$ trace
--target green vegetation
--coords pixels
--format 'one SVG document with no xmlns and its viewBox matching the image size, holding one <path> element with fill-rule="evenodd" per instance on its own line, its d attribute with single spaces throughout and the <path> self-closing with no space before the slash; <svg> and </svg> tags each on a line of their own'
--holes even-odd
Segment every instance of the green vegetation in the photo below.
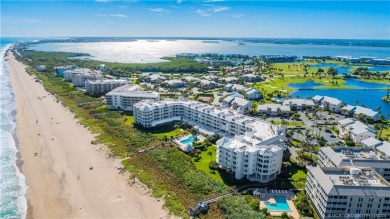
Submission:
<svg viewBox="0 0 390 219">
<path fill-rule="evenodd" d="M 303 122 L 301 121 L 285 121 L 287 122 L 282 124 L 285 126 L 302 126 L 303 124 Z M 277 125 L 281 125 L 282 123 L 282 121 L 271 121 L 272 124 Z"/>
<path fill-rule="evenodd" d="M 126 116 L 125 123 L 127 125 L 133 127 L 134 117 L 135 116 Z"/>
<path fill-rule="evenodd" d="M 145 133 L 149 133 L 153 135 L 157 138 L 161 140 L 163 139 L 166 141 L 171 139 L 177 137 L 181 136 L 184 133 L 181 128 L 177 128 L 172 125 L 164 125 L 166 126 L 161 126 L 154 128 L 148 129 L 144 129 L 140 127 L 137 127 L 138 130 Z"/>
<path fill-rule="evenodd" d="M 313 217 L 315 214 L 314 210 L 312 209 L 310 204 L 309 199 L 304 191 L 297 193 L 296 199 L 293 200 L 294 204 L 296 207 L 300 215 L 307 217 Z"/>
<path fill-rule="evenodd" d="M 223 183 L 223 181 L 219 171 L 213 170 L 209 168 L 210 162 L 215 161 L 216 161 L 216 146 L 209 146 L 207 149 L 207 151 L 201 151 L 201 153 L 197 156 L 200 156 L 200 159 L 196 157 L 192 159 L 193 162 L 196 168 L 215 180 L 221 183 Z M 209 154 L 211 151 L 211 157 Z"/>
<path fill-rule="evenodd" d="M 259 205 L 258 200 L 254 199 L 250 196 L 249 197 L 245 196 L 246 197 L 238 196 L 228 196 L 217 202 L 222 210 L 226 213 L 228 219 L 229 218 L 235 218 L 256 219 L 265 219 L 266 217 L 263 213 L 258 211 Z"/>
<path fill-rule="evenodd" d="M 191 158 L 176 148 L 162 148 L 143 153 L 136 156 L 129 160 L 124 161 L 125 168 L 131 172 L 133 177 L 137 177 L 150 188 L 153 190 L 153 195 L 157 197 L 164 197 L 166 201 L 165 206 L 173 213 L 182 217 L 188 217 L 186 213 L 186 208 L 194 205 L 198 200 L 214 196 L 215 195 L 226 191 L 229 189 L 225 185 L 214 180 L 195 168 L 191 160 Z M 213 212 L 208 213 L 213 214 Z"/>
<path fill-rule="evenodd" d="M 133 74 L 143 72 L 153 72 L 176 73 L 203 73 L 207 71 L 207 66 L 199 63 L 194 60 L 181 58 L 178 59 L 174 58 L 163 58 L 167 61 L 159 63 L 137 64 L 104 62 L 93 60 L 81 60 L 75 59 L 69 60 L 68 57 L 84 56 L 90 54 L 63 52 L 46 52 L 25 50 L 23 51 L 24 59 L 28 65 L 35 67 L 35 66 L 44 64 L 48 69 L 42 72 L 50 72 L 54 66 L 67 65 L 71 64 L 92 69 L 99 69 L 99 65 L 103 63 L 106 65 L 108 70 L 104 72 L 117 77 L 131 77 Z"/>
</svg>

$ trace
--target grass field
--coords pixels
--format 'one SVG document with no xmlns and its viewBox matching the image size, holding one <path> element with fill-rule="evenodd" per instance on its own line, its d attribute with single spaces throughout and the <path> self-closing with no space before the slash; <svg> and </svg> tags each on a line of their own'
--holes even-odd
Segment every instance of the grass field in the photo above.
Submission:
<svg viewBox="0 0 390 219">
<path fill-rule="evenodd" d="M 310 80 L 317 83 L 320 83 L 324 86 L 320 86 L 316 88 L 322 89 L 329 88 L 338 88 L 336 89 L 345 88 L 351 88 L 345 85 L 345 80 L 340 78 L 334 78 L 330 76 L 325 76 L 327 77 L 320 78 L 317 76 L 312 77 L 312 76 L 305 77 L 301 76 L 296 76 L 294 77 L 274 78 L 270 81 L 259 82 L 253 86 L 255 88 L 264 94 L 279 92 L 286 95 L 295 89 L 289 87 L 288 84 L 293 83 L 304 83 Z"/>
<path fill-rule="evenodd" d="M 134 117 L 135 116 L 126 116 L 126 119 L 125 124 L 129 126 L 133 127 Z"/>
<path fill-rule="evenodd" d="M 160 139 L 162 139 L 166 136 L 169 140 L 171 136 L 173 137 L 177 137 L 182 135 L 184 133 L 181 129 L 177 128 L 174 128 L 173 125 L 168 126 L 167 124 L 167 126 L 163 126 L 156 128 L 148 130 L 148 133 L 150 133 L 154 135 L 156 137 Z"/>
<path fill-rule="evenodd" d="M 211 173 L 211 171 L 209 168 L 209 164 L 211 161 L 216 161 L 216 146 L 211 146 L 209 147 L 208 147 L 207 151 L 202 151 L 200 155 L 202 158 L 201 160 L 197 161 L 195 161 L 195 158 L 192 159 L 194 164 L 197 169 L 203 172 L 210 177 L 219 182 L 223 183 L 223 181 L 219 171 L 215 171 L 214 170 L 215 174 Z M 213 153 L 212 154 L 211 159 L 210 157 L 207 153 L 209 152 Z"/>
</svg>

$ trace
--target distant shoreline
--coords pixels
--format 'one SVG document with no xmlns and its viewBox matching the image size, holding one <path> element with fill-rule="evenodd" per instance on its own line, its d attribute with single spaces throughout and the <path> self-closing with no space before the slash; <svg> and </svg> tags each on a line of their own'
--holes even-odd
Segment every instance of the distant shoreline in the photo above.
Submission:
<svg viewBox="0 0 390 219">
<path fill-rule="evenodd" d="M 166 40 L 170 41 L 181 40 L 190 40 L 213 41 L 235 41 L 243 43 L 265 43 L 276 44 L 299 45 L 315 45 L 338 46 L 348 46 L 352 47 L 357 46 L 380 47 L 386 47 L 390 48 L 390 40 L 382 39 L 325 39 L 285 38 L 259 38 L 221 37 L 69 37 L 65 38 L 61 38 L 43 39 L 37 41 L 37 43 L 72 42 L 74 43 L 79 42 L 127 42 L 139 40 Z"/>
</svg>

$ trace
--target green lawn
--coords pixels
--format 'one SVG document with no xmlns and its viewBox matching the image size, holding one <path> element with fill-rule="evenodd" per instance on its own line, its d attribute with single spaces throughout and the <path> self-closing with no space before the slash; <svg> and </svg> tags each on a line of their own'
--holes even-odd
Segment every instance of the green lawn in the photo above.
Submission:
<svg viewBox="0 0 390 219">
<path fill-rule="evenodd" d="M 310 80 L 319 83 L 323 84 L 323 86 L 316 87 L 320 89 L 331 88 L 338 88 L 336 89 L 345 88 L 352 88 L 345 85 L 345 80 L 341 78 L 334 78 L 330 76 L 325 76 L 327 77 L 320 78 L 317 76 L 311 76 L 311 75 L 306 77 L 302 76 L 286 77 L 282 78 L 278 77 L 273 78 L 272 81 L 268 81 L 260 82 L 254 85 L 253 87 L 263 93 L 267 97 L 268 92 L 269 93 L 280 92 L 283 94 L 287 94 L 294 90 L 294 89 L 289 87 L 288 84 L 291 83 L 303 83 Z M 337 84 L 335 84 L 336 82 L 337 80 Z"/>
<path fill-rule="evenodd" d="M 386 137 L 387 138 L 389 134 L 390 137 L 390 126 L 387 128 L 382 130 L 381 133 L 381 137 L 384 138 Z M 390 138 L 389 139 L 390 141 Z"/>
<path fill-rule="evenodd" d="M 134 117 L 135 116 L 126 116 L 126 119 L 125 124 L 129 126 L 133 127 Z"/>
<path fill-rule="evenodd" d="M 160 139 L 162 139 L 166 136 L 169 139 L 172 135 L 172 137 L 176 137 L 180 136 L 184 133 L 181 129 L 177 128 L 177 129 L 172 126 L 174 125 L 169 125 L 171 126 L 163 126 L 152 129 L 148 129 L 147 132 L 152 134 L 156 137 Z"/>
<path fill-rule="evenodd" d="M 219 182 L 224 183 L 220 174 L 216 169 L 215 174 L 212 174 L 210 169 L 209 168 L 209 164 L 211 160 L 214 161 L 216 161 L 216 146 L 210 146 L 207 151 L 202 151 L 200 155 L 203 158 L 199 161 L 195 161 L 195 158 L 192 159 L 194 164 L 197 169 L 203 172 L 209 176 L 210 177 Z M 209 155 L 207 155 L 208 152 L 212 152 L 212 157 L 211 159 Z"/>
</svg>

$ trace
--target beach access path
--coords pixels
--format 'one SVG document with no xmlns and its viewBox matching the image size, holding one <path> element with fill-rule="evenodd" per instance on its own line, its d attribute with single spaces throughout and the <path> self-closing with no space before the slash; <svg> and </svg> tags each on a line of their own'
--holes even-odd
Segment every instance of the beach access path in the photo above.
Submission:
<svg viewBox="0 0 390 219">
<path fill-rule="evenodd" d="M 26 194 L 28 201 L 28 209 L 27 218 L 169 218 L 168 213 L 162 207 L 163 203 L 154 198 L 150 197 L 148 192 L 139 184 L 129 186 L 124 175 L 119 173 L 115 166 L 119 161 L 115 159 L 106 159 L 105 153 L 100 149 L 102 146 L 90 144 L 95 136 L 78 122 L 72 113 L 58 102 L 55 97 L 44 90 L 43 86 L 25 71 L 26 66 L 16 60 L 12 54 L 8 52 L 6 63 L 10 73 L 12 87 L 14 92 L 17 111 L 16 117 L 18 145 L 20 150 L 20 158 L 19 165 L 25 177 L 28 188 Z"/>
</svg>

